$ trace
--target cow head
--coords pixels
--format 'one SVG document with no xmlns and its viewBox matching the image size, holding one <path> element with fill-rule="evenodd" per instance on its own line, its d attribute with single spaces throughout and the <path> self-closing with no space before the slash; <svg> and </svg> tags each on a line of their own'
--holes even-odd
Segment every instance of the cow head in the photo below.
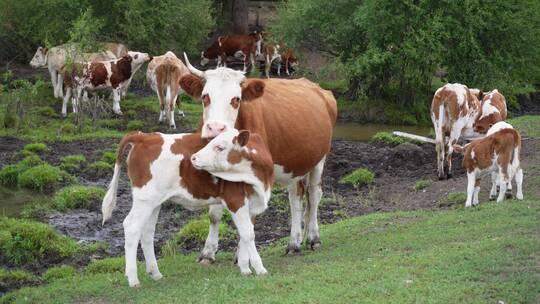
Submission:
<svg viewBox="0 0 540 304">
<path fill-rule="evenodd" d="M 234 128 L 241 103 L 255 99 L 263 95 L 264 91 L 264 82 L 257 80 L 246 80 L 243 72 L 234 70 L 229 68 L 221 67 L 203 72 L 193 67 L 190 63 L 185 53 L 186 66 L 195 75 L 188 75 L 181 78 L 180 83 L 183 90 L 191 96 L 202 101 L 203 108 L 203 117 L 202 138 L 213 138 L 226 131 Z"/>
<path fill-rule="evenodd" d="M 39 46 L 35 54 L 30 62 L 30 65 L 34 68 L 43 67 L 47 64 L 48 52 L 48 48 Z"/>
<path fill-rule="evenodd" d="M 496 123 L 504 120 L 502 117 L 499 109 L 491 103 L 491 99 L 485 99 L 482 103 L 480 111 L 477 118 L 473 124 L 473 128 L 475 132 L 484 134 Z"/>
<path fill-rule="evenodd" d="M 130 57 L 132 61 L 131 62 L 133 68 L 138 67 L 139 67 L 144 63 L 151 60 L 152 58 L 148 53 L 144 53 L 140 52 L 129 51 L 127 56 L 129 56 Z"/>
<path fill-rule="evenodd" d="M 239 131 L 235 129 L 231 129 L 220 134 L 210 141 L 203 149 L 192 155 L 191 160 L 194 167 L 201 170 L 205 170 L 211 172 L 223 172 L 230 171 L 241 161 L 236 157 L 231 157 L 232 154 L 240 153 L 243 151 L 249 154 L 249 151 L 243 149 L 248 143 L 250 136 L 250 132 L 245 130 Z M 237 171 L 240 168 L 236 168 Z"/>
</svg>

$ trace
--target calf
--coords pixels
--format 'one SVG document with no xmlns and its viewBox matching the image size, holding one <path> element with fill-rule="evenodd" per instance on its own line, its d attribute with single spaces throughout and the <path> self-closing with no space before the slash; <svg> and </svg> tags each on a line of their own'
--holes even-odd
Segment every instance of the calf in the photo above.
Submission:
<svg viewBox="0 0 540 304">
<path fill-rule="evenodd" d="M 281 56 L 279 53 L 279 45 L 266 44 L 264 48 L 265 69 L 265 73 L 267 78 L 271 77 L 269 76 L 272 63 L 274 61 L 275 61 L 277 58 L 279 63 L 281 60 Z M 278 75 L 280 75 L 279 69 L 278 71 Z"/>
<path fill-rule="evenodd" d="M 162 122 L 165 118 L 171 128 L 176 128 L 174 116 L 174 112 L 176 105 L 179 100 L 178 96 L 182 91 L 179 84 L 180 78 L 191 73 L 190 72 L 181 60 L 177 58 L 173 52 L 170 51 L 163 55 L 154 57 L 148 65 L 146 76 L 147 80 L 150 84 L 153 91 L 157 93 L 160 104 L 160 112 L 159 121 Z"/>
<path fill-rule="evenodd" d="M 447 84 L 437 90 L 432 101 L 431 110 L 431 117 L 434 127 L 436 138 L 436 147 L 439 179 L 444 179 L 446 172 L 446 177 L 450 177 L 452 172 L 452 160 L 453 146 L 462 135 L 466 136 L 470 136 L 474 135 L 473 124 L 477 116 L 480 105 L 478 98 L 479 90 L 472 90 L 463 85 L 455 83 L 456 84 Z M 447 164 L 447 170 L 445 173 L 445 159 Z"/>
<path fill-rule="evenodd" d="M 130 51 L 127 55 L 119 59 L 114 60 L 90 62 L 80 64 L 80 67 L 71 69 L 71 71 L 64 71 L 64 76 L 69 79 L 63 82 L 66 86 L 66 92 L 64 96 L 64 101 L 62 113 L 65 117 L 67 103 L 73 95 L 73 108 L 75 113 L 78 108 L 79 101 L 83 91 L 94 92 L 98 90 L 112 90 L 113 94 L 113 110 L 115 114 L 122 115 L 120 104 L 121 93 L 131 80 L 132 77 L 144 62 L 148 61 L 152 58 L 146 53 L 134 52 Z"/>
<path fill-rule="evenodd" d="M 485 94 L 484 93 L 482 100 L 480 110 L 476 119 L 473 126 L 475 132 L 481 133 L 485 133 L 497 122 L 506 120 L 507 114 L 507 109 L 505 97 L 496 89 L 495 89 Z"/>
<path fill-rule="evenodd" d="M 298 61 L 293 52 L 291 48 L 286 48 L 281 55 L 281 61 L 278 65 L 278 75 L 280 75 L 281 63 L 285 63 L 285 70 L 287 75 L 290 75 L 289 68 L 290 67 L 294 67 L 298 65 Z"/>
<path fill-rule="evenodd" d="M 123 223 L 125 240 L 126 276 L 131 287 L 139 286 L 136 261 L 137 249 L 140 240 L 146 262 L 146 270 L 155 281 L 161 278 L 154 252 L 153 241 L 155 228 L 161 205 L 165 201 L 170 200 L 192 210 L 210 206 L 211 210 L 217 205 L 222 212 L 221 205 L 225 205 L 230 210 L 240 236 L 238 251 L 238 265 L 243 275 L 251 273 L 250 264 L 257 274 L 267 274 L 255 246 L 252 217 L 266 209 L 273 182 L 273 162 L 269 152 L 260 136 L 232 129 L 213 139 L 210 143 L 198 134 L 167 134 L 155 133 L 147 134 L 139 132 L 128 134 L 120 141 L 113 177 L 102 204 L 103 222 L 109 219 L 116 204 L 116 197 L 123 154 L 129 145 L 133 146 L 127 158 L 128 174 L 132 184 L 133 206 Z M 219 229 L 219 218 L 212 212 L 209 236 Z M 207 245 L 217 245 L 217 238 L 207 240 Z M 200 169 L 211 170 L 215 176 L 205 171 Z"/>
<path fill-rule="evenodd" d="M 239 51 L 243 56 L 244 65 L 243 72 L 247 71 L 248 61 L 251 61 L 252 69 L 255 65 L 255 57 L 260 50 L 260 46 L 263 38 L 262 33 L 258 32 L 247 35 L 239 35 L 221 36 L 206 50 L 201 53 L 201 60 L 200 64 L 204 66 L 208 63 L 210 59 L 217 59 L 217 66 L 221 65 L 226 66 L 226 60 L 228 56 L 235 56 Z"/>
<path fill-rule="evenodd" d="M 453 145 L 455 151 L 464 154 L 463 165 L 467 172 L 468 181 L 466 207 L 478 204 L 478 196 L 480 188 L 480 181 L 483 175 L 492 172 L 496 172 L 495 179 L 492 174 L 492 181 L 493 183 L 490 195 L 493 196 L 496 191 L 495 187 L 498 182 L 500 189 L 496 202 L 501 202 L 504 198 L 507 186 L 515 175 L 517 189 L 516 198 L 522 201 L 523 197 L 522 188 L 523 172 L 520 166 L 520 160 L 519 155 L 521 147 L 521 138 L 519 133 L 512 128 L 505 127 L 501 125 L 491 132 L 487 137 L 473 141 L 463 147 L 456 144 Z"/>
</svg>

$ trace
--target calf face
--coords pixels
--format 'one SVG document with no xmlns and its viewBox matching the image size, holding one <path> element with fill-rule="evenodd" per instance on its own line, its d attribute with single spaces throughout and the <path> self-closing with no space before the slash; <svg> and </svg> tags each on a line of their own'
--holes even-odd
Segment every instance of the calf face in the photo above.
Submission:
<svg viewBox="0 0 540 304">
<path fill-rule="evenodd" d="M 47 58 L 48 48 L 39 46 L 35 54 L 30 62 L 30 65 L 34 68 L 44 67 L 47 63 Z"/>
<path fill-rule="evenodd" d="M 475 132 L 481 133 L 485 133 L 495 124 L 500 121 L 506 120 L 507 112 L 506 102 L 504 96 L 497 91 L 499 90 L 493 90 L 483 96 L 479 114 L 477 119 L 476 119 L 473 127 Z"/>
</svg>

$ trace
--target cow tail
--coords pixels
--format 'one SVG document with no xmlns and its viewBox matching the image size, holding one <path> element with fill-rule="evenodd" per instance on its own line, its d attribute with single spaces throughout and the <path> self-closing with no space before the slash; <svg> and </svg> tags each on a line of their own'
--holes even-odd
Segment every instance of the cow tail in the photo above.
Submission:
<svg viewBox="0 0 540 304">
<path fill-rule="evenodd" d="M 513 154 L 512 163 L 512 175 L 513 175 L 519 170 L 520 166 L 520 161 L 519 156 L 521 148 L 521 137 L 517 131 L 513 131 L 515 132 L 514 138 L 515 138 Z"/>
<path fill-rule="evenodd" d="M 442 102 L 439 107 L 439 114 L 437 127 L 436 134 L 436 141 L 440 143 L 443 147 L 445 145 L 443 129 L 444 123 L 444 118 L 445 120 L 444 114 L 445 110 L 444 106 L 444 102 Z"/>
<path fill-rule="evenodd" d="M 137 141 L 137 139 L 141 137 L 141 132 L 134 132 L 128 134 L 120 141 L 117 152 L 116 161 L 114 169 L 113 177 L 109 185 L 109 187 L 104 198 L 102 202 L 102 211 L 103 219 L 102 224 L 104 224 L 107 220 L 111 218 L 114 209 L 116 205 L 117 199 L 117 193 L 121 167 L 123 156 L 128 145 L 133 143 Z"/>
</svg>

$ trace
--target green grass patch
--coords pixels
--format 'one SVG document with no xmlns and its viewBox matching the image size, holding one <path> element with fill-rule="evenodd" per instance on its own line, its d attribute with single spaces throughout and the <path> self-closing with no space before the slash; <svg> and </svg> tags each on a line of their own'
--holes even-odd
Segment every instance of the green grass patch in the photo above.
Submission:
<svg viewBox="0 0 540 304">
<path fill-rule="evenodd" d="M 31 144 L 27 144 L 24 146 L 24 150 L 27 151 L 35 153 L 43 152 L 47 150 L 48 148 L 46 144 L 42 143 L 29 143 Z"/>
<path fill-rule="evenodd" d="M 42 277 L 45 282 L 49 283 L 59 279 L 63 279 L 65 278 L 72 277 L 77 273 L 76 269 L 71 266 L 64 265 L 62 266 L 50 268 L 44 273 Z"/>
<path fill-rule="evenodd" d="M 52 205 L 54 209 L 61 211 L 65 211 L 69 209 L 76 209 L 81 208 L 91 210 L 96 210 L 99 204 L 103 198 L 105 194 L 105 190 L 101 188 L 97 187 L 89 186 L 84 186 L 76 185 L 78 186 L 73 186 L 63 189 L 55 194 L 52 201 Z"/>
<path fill-rule="evenodd" d="M 106 176 L 113 170 L 113 166 L 110 164 L 104 161 L 98 161 L 93 163 L 92 163 L 86 168 L 86 172 L 96 178 L 101 178 Z"/>
<path fill-rule="evenodd" d="M 40 192 L 52 192 L 53 190 L 58 188 L 62 185 L 70 184 L 76 181 L 76 178 L 72 176 L 68 173 L 56 167 L 46 164 L 42 164 L 37 166 L 36 166 L 29 169 L 20 174 L 19 179 L 19 186 L 25 188 Z"/>
<path fill-rule="evenodd" d="M 28 220 L 0 217 L 0 260 L 15 265 L 22 265 L 34 262 L 39 261 L 45 258 L 49 259 L 72 256 L 78 251 L 78 247 L 75 241 L 59 234 L 50 226 L 45 224 Z"/>
<path fill-rule="evenodd" d="M 129 122 L 128 122 L 127 126 L 127 130 L 132 131 L 140 130 L 143 129 L 144 125 L 144 122 L 139 120 L 133 120 Z"/>
<path fill-rule="evenodd" d="M 356 187 L 363 185 L 368 185 L 373 183 L 374 181 L 375 176 L 373 172 L 372 173 L 369 169 L 363 168 L 359 168 L 348 174 L 344 176 L 340 179 L 339 183 L 344 184 L 350 184 Z"/>
<path fill-rule="evenodd" d="M 102 155 L 101 161 L 103 161 L 111 165 L 114 165 L 116 161 L 116 154 L 117 154 L 115 150 L 110 150 L 112 151 L 104 151 Z"/>
<path fill-rule="evenodd" d="M 380 131 L 382 132 L 378 132 L 373 136 L 371 141 L 376 142 L 381 142 L 386 143 L 392 145 L 398 145 L 407 142 L 405 138 L 397 136 L 389 132 L 388 132 Z"/>
<path fill-rule="evenodd" d="M 540 136 L 540 115 L 527 115 L 518 117 L 506 120 L 517 129 L 519 130 L 522 136 L 534 137 L 539 138 Z"/>
<path fill-rule="evenodd" d="M 348 89 L 348 83 L 347 79 L 337 79 L 335 80 L 320 81 L 319 83 L 320 87 L 327 90 L 335 91 L 341 94 L 344 94 Z"/>
<path fill-rule="evenodd" d="M 465 203 L 465 202 L 467 198 L 467 194 L 464 192 L 449 192 L 447 196 L 447 201 L 454 204 L 460 204 Z"/>
<path fill-rule="evenodd" d="M 60 163 L 59 168 L 66 171 L 70 173 L 72 173 L 80 171 L 86 162 L 86 158 L 84 155 L 80 154 L 75 154 L 77 155 L 68 155 L 62 158 Z"/>
<path fill-rule="evenodd" d="M 37 283 L 40 279 L 30 272 L 25 271 L 21 270 L 7 270 L 3 268 L 0 268 L 0 289 L 4 288 L 8 286 L 13 287 L 14 285 L 21 286 L 30 284 Z"/>
<path fill-rule="evenodd" d="M 538 253 L 540 249 L 538 219 L 540 215 L 540 202 L 536 200 L 515 201 L 511 200 L 500 204 L 487 203 L 472 209 L 461 208 L 449 210 L 378 213 L 344 220 L 334 224 L 321 226 L 322 249 L 315 251 L 304 250 L 302 256 L 292 257 L 282 255 L 284 243 L 260 250 L 263 261 L 270 274 L 263 277 L 246 277 L 241 275 L 237 267 L 232 264 L 233 254 L 218 252 L 215 265 L 204 267 L 195 262 L 197 253 L 161 258 L 158 262 L 165 279 L 154 281 L 145 273 L 144 265 L 139 262 L 139 276 L 142 286 L 138 289 L 129 288 L 123 272 L 123 257 L 92 262 L 77 280 L 64 280 L 41 286 L 21 289 L 5 296 L 3 300 L 24 303 L 44 302 L 65 303 L 81 302 L 134 303 L 168 303 L 180 301 L 187 303 L 332 303 L 475 303 L 537 303 L 540 284 L 538 277 Z"/>
<path fill-rule="evenodd" d="M 431 180 L 426 180 L 422 179 L 415 182 L 414 190 L 416 191 L 419 191 L 425 189 L 430 186 L 432 182 Z"/>
</svg>

